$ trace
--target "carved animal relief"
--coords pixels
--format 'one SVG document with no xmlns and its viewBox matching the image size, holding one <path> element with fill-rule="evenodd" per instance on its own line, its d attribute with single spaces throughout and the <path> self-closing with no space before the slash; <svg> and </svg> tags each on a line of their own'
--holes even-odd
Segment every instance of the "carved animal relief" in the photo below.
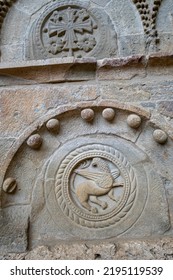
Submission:
<svg viewBox="0 0 173 280">
<path fill-rule="evenodd" d="M 58 204 L 60 204 L 62 211 L 70 217 L 74 221 L 84 226 L 91 227 L 102 227 L 111 225 L 120 220 L 124 216 L 125 216 L 132 206 L 135 198 L 136 188 L 136 179 L 133 169 L 122 154 L 111 147 L 102 145 L 93 144 L 93 145 L 84 146 L 70 153 L 61 164 L 56 177 L 56 184 L 55 191 Z"/>
<path fill-rule="evenodd" d="M 31 209 L 29 220 L 32 225 L 30 235 L 34 243 L 41 238 L 45 241 L 55 239 L 60 240 L 64 239 L 71 240 L 78 238 L 83 239 L 104 239 L 119 236 L 131 236 L 135 235 L 140 236 L 149 235 L 153 232 L 163 231 L 169 227 L 169 222 L 167 218 L 166 202 L 164 196 L 163 185 L 159 175 L 155 172 L 152 162 L 143 149 L 144 138 L 142 129 L 145 125 L 145 118 L 149 118 L 150 114 L 142 110 L 141 115 L 135 114 L 140 110 L 135 108 L 131 113 L 126 112 L 124 103 L 120 109 L 115 110 L 117 103 L 109 102 L 108 106 L 86 107 L 86 103 L 81 105 L 81 109 L 74 110 L 64 107 L 60 114 L 54 113 L 51 118 L 44 119 L 40 131 L 34 132 L 26 138 L 26 132 L 24 133 L 25 141 L 15 156 L 14 160 L 7 170 L 2 188 L 3 193 L 2 200 L 4 209 L 14 205 L 21 208 L 23 204 Z M 151 129 L 150 137 L 152 145 L 167 146 L 168 135 L 160 129 Z M 144 232 L 140 230 L 145 224 L 149 225 Z M 151 224 L 151 212 L 155 217 Z M 161 211 L 164 219 L 160 218 Z M 27 171 L 27 177 L 23 176 Z"/>
</svg>

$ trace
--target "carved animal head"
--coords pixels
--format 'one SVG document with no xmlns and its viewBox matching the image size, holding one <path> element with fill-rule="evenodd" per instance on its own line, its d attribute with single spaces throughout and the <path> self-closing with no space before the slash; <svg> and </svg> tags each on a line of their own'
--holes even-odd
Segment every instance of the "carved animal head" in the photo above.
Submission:
<svg viewBox="0 0 173 280">
<path fill-rule="evenodd" d="M 100 169 L 100 171 L 103 171 L 108 173 L 109 172 L 110 172 L 109 166 L 108 165 L 104 159 L 97 157 L 98 158 L 93 158 L 92 163 L 91 161 L 91 165 L 93 168 Z"/>
</svg>

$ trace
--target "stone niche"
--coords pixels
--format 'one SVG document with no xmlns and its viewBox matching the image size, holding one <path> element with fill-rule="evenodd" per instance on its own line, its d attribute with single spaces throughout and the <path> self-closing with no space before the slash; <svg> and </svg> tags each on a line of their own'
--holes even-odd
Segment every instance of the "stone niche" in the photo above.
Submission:
<svg viewBox="0 0 173 280">
<path fill-rule="evenodd" d="M 2 0 L 0 4 L 1 50 L 0 81 L 0 258 L 81 258 L 85 259 L 98 258 L 159 258 L 171 259 L 173 255 L 172 235 L 173 209 L 173 175 L 172 171 L 173 153 L 173 112 L 172 108 L 173 98 L 173 63 L 171 51 L 173 47 L 171 10 L 173 6 L 172 0 L 158 1 L 105 0 L 77 1 L 66 0 L 54 1 L 47 0 L 37 1 L 18 0 L 14 1 Z M 65 253 L 69 249 L 69 255 Z"/>
</svg>

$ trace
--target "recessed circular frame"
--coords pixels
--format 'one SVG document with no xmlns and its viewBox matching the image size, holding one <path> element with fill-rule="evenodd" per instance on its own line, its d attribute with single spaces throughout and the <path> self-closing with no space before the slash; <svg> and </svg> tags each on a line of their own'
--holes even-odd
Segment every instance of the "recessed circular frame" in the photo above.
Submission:
<svg viewBox="0 0 173 280">
<path fill-rule="evenodd" d="M 93 144 L 95 145 L 85 145 L 69 153 L 62 162 L 56 174 L 55 193 L 57 202 L 63 212 L 67 216 L 76 223 L 84 227 L 95 228 L 101 228 L 110 226 L 121 220 L 129 211 L 133 205 L 135 199 L 137 184 L 135 174 L 133 168 L 124 156 L 120 152 L 113 148 L 105 145 Z M 102 164 L 112 166 L 109 170 L 112 168 L 118 170 L 122 182 L 118 184 L 120 188 L 122 183 L 122 192 L 119 201 L 112 204 L 105 210 L 99 211 L 94 213 L 82 206 L 78 200 L 79 196 L 79 187 L 75 194 L 74 185 L 74 181 L 77 173 L 76 169 L 82 165 L 88 160 L 91 163 L 93 159 L 102 162 Z M 83 190 L 88 193 L 88 197 L 97 197 L 93 201 L 98 201 L 98 197 L 107 196 L 108 191 L 101 186 L 97 188 L 93 177 L 93 180 L 87 180 L 85 176 L 85 180 L 80 185 L 87 188 Z M 98 192 L 96 196 L 93 186 L 94 183 Z M 103 196 L 100 191 L 105 192 Z M 90 170 L 92 174 L 97 174 Z M 111 191 L 111 186 L 109 186 L 109 190 Z M 85 202 L 89 204 L 87 200 Z M 106 174 L 106 172 L 102 175 Z"/>
<path fill-rule="evenodd" d="M 148 195 L 148 190 L 151 178 L 147 171 L 151 164 L 147 160 L 146 155 L 140 150 L 128 141 L 107 135 L 103 134 L 97 134 L 90 136 L 83 136 L 71 139 L 58 148 L 49 158 L 43 167 L 42 174 L 44 179 L 42 188 L 44 188 L 46 208 L 49 213 L 54 224 L 55 230 L 62 229 L 62 233 L 73 238 L 79 237 L 83 240 L 99 239 L 108 238 L 119 236 L 130 230 L 134 224 L 134 227 L 145 208 Z M 93 185 L 97 192 L 93 194 Z M 81 196 L 85 193 L 85 197 Z M 98 170 L 102 168 L 101 172 Z"/>
<path fill-rule="evenodd" d="M 34 28 L 34 36 L 33 36 L 37 49 L 41 52 L 43 56 L 50 57 L 70 57 L 74 56 L 78 58 L 88 56 L 93 57 L 98 54 L 103 50 L 104 50 L 107 43 L 107 26 L 105 18 L 102 11 L 98 9 L 89 7 L 88 3 L 86 2 L 76 0 L 72 1 L 63 0 L 65 1 L 59 1 L 47 7 L 38 20 Z"/>
</svg>

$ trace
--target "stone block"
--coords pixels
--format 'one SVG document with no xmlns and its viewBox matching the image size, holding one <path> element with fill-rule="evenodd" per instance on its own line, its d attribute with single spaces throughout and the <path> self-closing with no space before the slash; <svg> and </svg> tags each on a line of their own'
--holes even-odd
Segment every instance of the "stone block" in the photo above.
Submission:
<svg viewBox="0 0 173 280">
<path fill-rule="evenodd" d="M 26 206 L 20 207 L 22 206 L 11 206 L 11 207 L 4 209 L 0 209 L 0 248 L 1 254 L 8 252 L 14 253 L 21 253 L 26 251 L 28 247 L 28 236 L 29 218 L 28 220 L 29 214 L 29 208 Z"/>
</svg>

